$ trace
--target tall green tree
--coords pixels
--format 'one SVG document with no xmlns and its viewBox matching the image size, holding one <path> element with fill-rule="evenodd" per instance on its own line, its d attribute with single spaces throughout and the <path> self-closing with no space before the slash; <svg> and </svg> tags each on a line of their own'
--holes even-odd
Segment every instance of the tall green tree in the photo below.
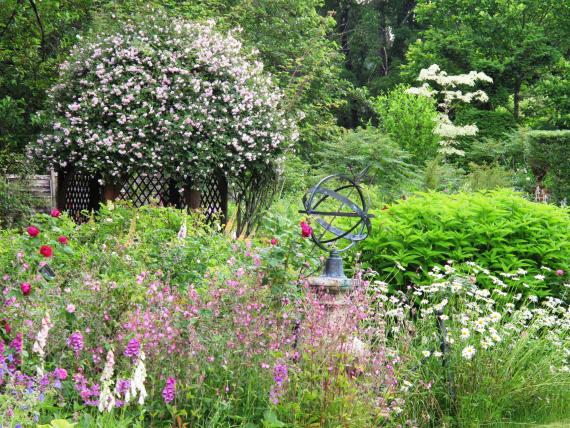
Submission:
<svg viewBox="0 0 570 428">
<path fill-rule="evenodd" d="M 570 31 L 570 2 L 557 0 L 419 0 L 415 11 L 417 22 L 425 28 L 420 34 L 420 39 L 410 47 L 407 56 L 409 63 L 406 67 L 407 76 L 411 79 L 418 74 L 419 70 L 435 63 L 451 73 L 456 73 L 477 70 L 483 71 L 494 79 L 493 90 L 489 90 L 492 103 L 512 104 L 512 112 L 515 118 L 519 118 L 522 88 L 539 80 L 569 49 Z"/>
<path fill-rule="evenodd" d="M 93 4 L 93 0 L 2 0 L 0 9 L 0 152 L 15 151 L 21 150 L 26 143 L 32 139 L 37 131 L 37 127 L 34 121 L 34 113 L 42 107 L 45 97 L 45 90 L 52 85 L 57 74 L 57 66 L 63 59 L 63 53 L 77 40 L 76 35 L 84 28 L 90 17 L 90 10 Z"/>
<path fill-rule="evenodd" d="M 317 149 L 321 141 L 329 139 L 338 132 L 335 113 L 344 104 L 344 100 L 351 87 L 341 75 L 342 69 L 342 58 L 339 47 L 334 38 L 335 20 L 327 13 L 319 13 L 323 6 L 323 0 L 238 0 L 227 14 L 226 19 L 231 25 L 243 28 L 243 39 L 257 49 L 267 69 L 274 75 L 286 92 L 289 100 L 289 107 L 303 112 L 299 122 L 301 130 L 300 154 L 307 158 Z"/>
<path fill-rule="evenodd" d="M 415 21 L 414 8 L 416 2 L 412 0 L 328 0 L 325 4 L 326 9 L 333 11 L 337 25 L 338 38 L 344 54 L 346 70 L 356 85 L 366 85 L 372 89 L 373 94 L 377 94 L 381 90 L 390 88 L 399 81 L 398 74 L 400 64 L 403 62 L 408 45 L 415 40 L 418 28 Z"/>
</svg>

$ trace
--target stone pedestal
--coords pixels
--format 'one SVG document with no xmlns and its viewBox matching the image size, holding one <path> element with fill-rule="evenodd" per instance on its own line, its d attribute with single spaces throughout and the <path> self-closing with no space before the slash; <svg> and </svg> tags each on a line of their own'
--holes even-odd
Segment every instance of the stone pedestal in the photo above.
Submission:
<svg viewBox="0 0 570 428">
<path fill-rule="evenodd" d="M 310 277 L 306 280 L 313 291 L 322 298 L 322 303 L 326 311 L 326 323 L 330 326 L 338 326 L 343 325 L 350 316 L 350 309 L 353 304 L 350 300 L 349 291 L 360 285 L 360 281 L 355 279 L 321 276 L 319 277 Z M 368 354 L 368 347 L 359 338 L 355 336 L 347 343 L 349 350 L 354 356 L 359 358 L 364 357 Z"/>
</svg>

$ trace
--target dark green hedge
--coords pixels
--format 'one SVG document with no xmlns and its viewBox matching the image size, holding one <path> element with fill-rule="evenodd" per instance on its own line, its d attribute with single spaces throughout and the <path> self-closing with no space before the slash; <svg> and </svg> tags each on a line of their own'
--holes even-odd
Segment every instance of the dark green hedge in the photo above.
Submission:
<svg viewBox="0 0 570 428">
<path fill-rule="evenodd" d="M 474 124 L 478 126 L 479 130 L 476 139 L 488 138 L 494 138 L 498 139 L 513 129 L 517 126 L 516 122 L 511 113 L 507 111 L 481 110 L 469 107 L 459 110 L 456 114 L 456 122 L 461 125 Z"/>
<path fill-rule="evenodd" d="M 570 130 L 542 131 L 536 130 L 525 133 L 528 163 L 539 184 L 547 190 L 551 196 L 553 201 L 558 202 L 565 201 L 570 203 Z"/>
</svg>

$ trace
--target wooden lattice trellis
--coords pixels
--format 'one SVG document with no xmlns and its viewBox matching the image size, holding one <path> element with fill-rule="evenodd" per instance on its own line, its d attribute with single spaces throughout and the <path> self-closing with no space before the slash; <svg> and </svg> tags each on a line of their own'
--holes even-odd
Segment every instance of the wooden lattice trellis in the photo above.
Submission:
<svg viewBox="0 0 570 428">
<path fill-rule="evenodd" d="M 157 203 L 167 206 L 174 206 L 181 209 L 199 209 L 205 216 L 208 221 L 218 221 L 225 223 L 227 216 L 227 207 L 228 195 L 226 178 L 221 174 L 213 175 L 200 186 L 200 191 L 192 190 L 191 182 L 185 185 L 183 194 L 179 191 L 179 187 L 174 180 L 168 179 L 159 174 L 132 174 L 119 180 L 115 185 L 103 186 L 99 184 L 99 177 L 90 176 L 74 170 L 58 171 L 58 181 L 57 204 L 59 209 L 67 211 L 76 221 L 81 222 L 85 220 L 84 212 L 96 210 L 101 202 L 112 200 L 127 200 L 132 202 L 134 206 L 139 207 L 152 203 Z"/>
</svg>

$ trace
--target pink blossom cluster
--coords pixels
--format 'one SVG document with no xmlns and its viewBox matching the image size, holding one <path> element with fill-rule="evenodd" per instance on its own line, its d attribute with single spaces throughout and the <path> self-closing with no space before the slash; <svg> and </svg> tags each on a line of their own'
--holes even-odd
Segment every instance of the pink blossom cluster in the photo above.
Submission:
<svg viewBox="0 0 570 428">
<path fill-rule="evenodd" d="M 105 179 L 110 181 L 132 171 L 160 171 L 167 176 L 207 178 L 216 170 L 225 171 L 231 180 L 246 170 L 273 168 L 272 162 L 281 156 L 297 138 L 297 130 L 283 108 L 283 95 L 264 71 L 262 64 L 246 54 L 240 42 L 233 33 L 223 34 L 216 31 L 214 22 L 198 23 L 175 20 L 154 12 L 142 21 L 125 23 L 121 33 L 102 34 L 93 41 L 75 46 L 70 55 L 70 59 L 62 64 L 59 83 L 52 88 L 49 95 L 53 113 L 51 128 L 31 146 L 30 156 L 41 158 L 54 167 L 67 167 L 70 163 L 83 170 L 103 173 Z"/>
</svg>

